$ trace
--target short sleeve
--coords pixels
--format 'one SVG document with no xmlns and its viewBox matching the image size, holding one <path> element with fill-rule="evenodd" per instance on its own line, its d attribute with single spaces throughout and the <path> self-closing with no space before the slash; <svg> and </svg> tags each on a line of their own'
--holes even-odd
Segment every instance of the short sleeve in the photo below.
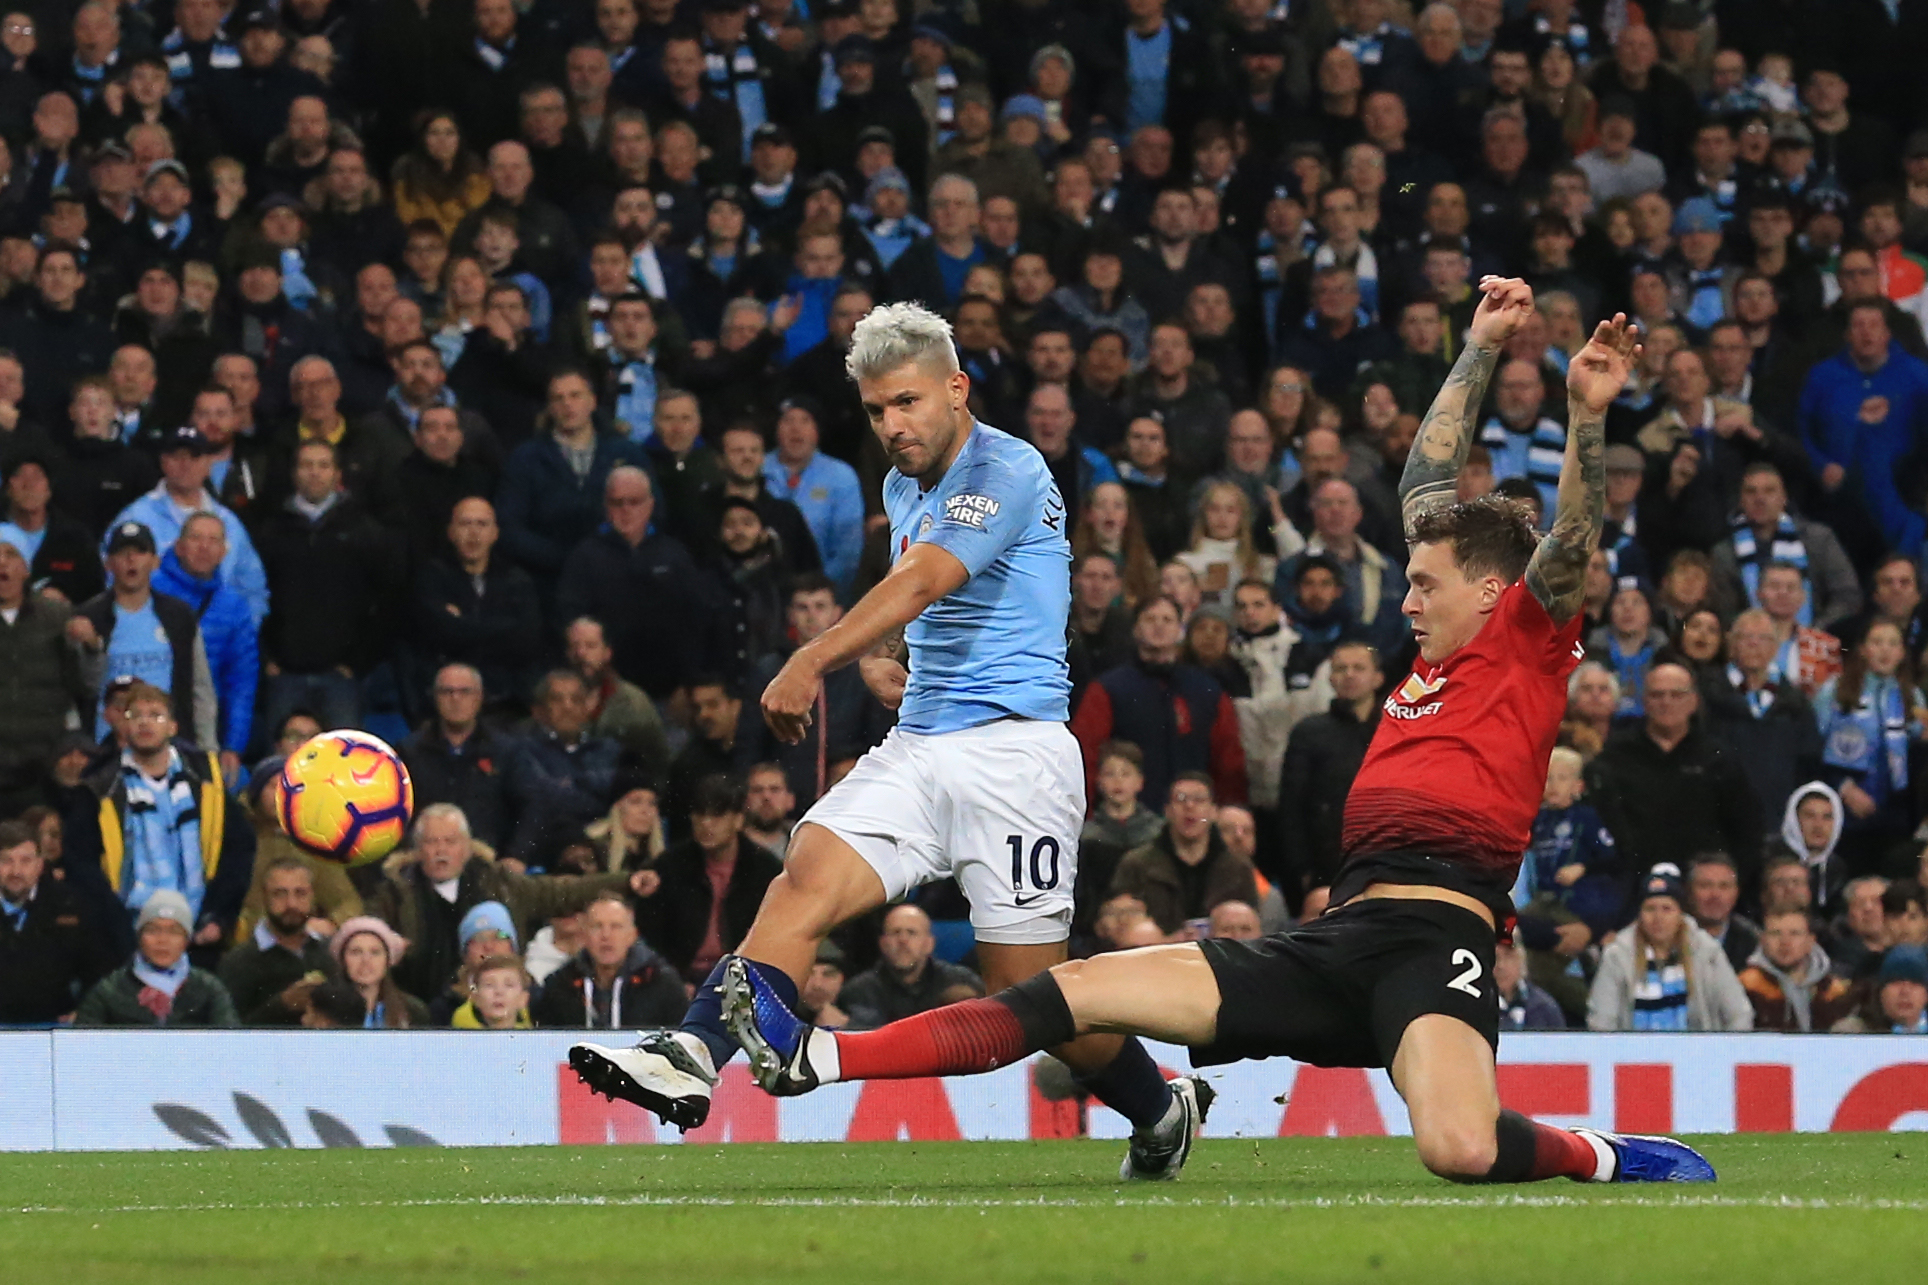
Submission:
<svg viewBox="0 0 1928 1285">
<path fill-rule="evenodd" d="M 929 542 L 957 557 L 972 577 L 979 574 L 1020 541 L 1038 510 L 1038 485 L 1036 477 L 1015 468 L 1005 459 L 990 457 L 975 460 L 946 492 L 930 529 L 916 537 L 919 543 Z"/>
<path fill-rule="evenodd" d="M 1575 668 L 1585 656 L 1580 637 L 1584 621 L 1580 615 L 1562 625 L 1556 621 L 1521 579 L 1505 590 L 1496 608 L 1493 623 L 1499 626 L 1519 655 L 1533 658 L 1543 672 L 1564 676 Z"/>
</svg>

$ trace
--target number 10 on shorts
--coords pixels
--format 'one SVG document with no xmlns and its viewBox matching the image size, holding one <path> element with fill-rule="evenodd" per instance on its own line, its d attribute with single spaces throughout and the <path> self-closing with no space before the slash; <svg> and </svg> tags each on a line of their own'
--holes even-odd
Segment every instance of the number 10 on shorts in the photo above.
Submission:
<svg viewBox="0 0 1928 1285">
<path fill-rule="evenodd" d="M 1058 840 L 1050 836 L 1039 837 L 1029 848 L 1028 857 L 1029 887 L 1043 891 L 1053 890 L 1059 883 L 1061 846 Z M 1025 843 L 1022 836 L 1012 833 L 1006 840 L 1010 851 L 1012 889 L 1022 892 L 1026 887 L 1027 864 Z"/>
</svg>

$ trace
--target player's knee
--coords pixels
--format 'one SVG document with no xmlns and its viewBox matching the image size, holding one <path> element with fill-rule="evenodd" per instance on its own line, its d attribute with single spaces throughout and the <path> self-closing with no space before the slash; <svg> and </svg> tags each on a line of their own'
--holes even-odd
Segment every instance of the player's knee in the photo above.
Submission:
<svg viewBox="0 0 1928 1285">
<path fill-rule="evenodd" d="M 1498 1154 L 1496 1133 L 1490 1123 L 1483 1127 L 1470 1123 L 1416 1130 L 1415 1140 L 1421 1161 L 1430 1172 L 1445 1178 L 1459 1180 L 1484 1177 L 1494 1167 Z"/>
</svg>

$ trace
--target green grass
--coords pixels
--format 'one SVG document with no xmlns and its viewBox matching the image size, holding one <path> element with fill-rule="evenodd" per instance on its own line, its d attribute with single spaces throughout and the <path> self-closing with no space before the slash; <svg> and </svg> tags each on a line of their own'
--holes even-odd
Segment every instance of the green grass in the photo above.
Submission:
<svg viewBox="0 0 1928 1285">
<path fill-rule="evenodd" d="M 0 1156 L 0 1280 L 56 1285 L 133 1282 L 557 1281 L 577 1285 L 729 1285 L 749 1281 L 1003 1285 L 1033 1282 L 1341 1281 L 1684 1285 L 1723 1281 L 1858 1285 L 1921 1280 L 1928 1271 L 1928 1136 L 1899 1134 L 1703 1138 L 1723 1181 L 1705 1187 L 1584 1187 L 1562 1181 L 1507 1190 L 1454 1187 L 1424 1175 L 1404 1139 L 1205 1141 L 1181 1183 L 1124 1189 L 1114 1182 L 1119 1144 L 1096 1142 L 805 1145 L 487 1150 L 254 1151 Z"/>
</svg>

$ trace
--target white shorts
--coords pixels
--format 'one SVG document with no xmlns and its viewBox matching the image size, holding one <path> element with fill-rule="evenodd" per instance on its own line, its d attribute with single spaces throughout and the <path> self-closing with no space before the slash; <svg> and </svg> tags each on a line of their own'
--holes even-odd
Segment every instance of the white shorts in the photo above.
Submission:
<svg viewBox="0 0 1928 1285">
<path fill-rule="evenodd" d="M 1022 719 L 1006 719 L 960 731 L 925 736 L 895 729 L 807 812 L 802 821 L 823 826 L 850 845 L 878 874 L 891 901 L 922 884 L 954 876 L 971 905 L 971 921 L 978 941 L 1002 944 L 1048 943 L 1067 939 L 1072 918 L 1079 835 L 1085 816 L 1084 770 L 1080 746 L 1065 724 Z"/>
</svg>

